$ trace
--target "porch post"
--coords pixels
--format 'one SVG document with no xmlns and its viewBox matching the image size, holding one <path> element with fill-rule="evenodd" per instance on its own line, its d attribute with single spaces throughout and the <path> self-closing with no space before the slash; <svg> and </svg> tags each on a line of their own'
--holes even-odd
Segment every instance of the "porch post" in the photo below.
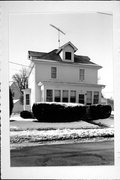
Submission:
<svg viewBox="0 0 120 180">
<path fill-rule="evenodd" d="M 54 103 L 55 96 L 54 98 L 55 94 L 55 90 L 53 88 L 52 90 L 52 94 L 53 94 L 52 100 Z"/>
<path fill-rule="evenodd" d="M 70 102 L 70 90 L 68 90 L 68 102 Z"/>
</svg>

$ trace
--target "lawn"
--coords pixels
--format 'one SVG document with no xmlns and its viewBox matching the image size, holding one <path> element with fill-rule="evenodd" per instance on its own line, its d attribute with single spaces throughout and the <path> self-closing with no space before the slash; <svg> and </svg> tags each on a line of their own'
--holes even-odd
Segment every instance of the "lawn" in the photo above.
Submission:
<svg viewBox="0 0 120 180">
<path fill-rule="evenodd" d="M 37 145 L 49 143 L 55 143 L 57 142 L 62 143 L 60 142 L 65 143 L 65 141 L 76 141 L 76 140 L 80 142 L 86 141 L 90 141 L 103 140 L 107 138 L 107 140 L 112 138 L 113 140 L 114 134 L 114 130 L 113 126 L 114 124 L 114 120 L 110 118 L 101 120 L 102 119 L 92 122 L 96 124 L 93 124 L 83 121 L 64 123 L 41 123 L 34 119 L 24 119 L 18 116 L 11 116 L 10 121 L 10 134 L 11 148 L 15 148 L 20 147 L 32 145 Z"/>
<path fill-rule="evenodd" d="M 94 124 L 83 121 L 72 122 L 66 123 L 67 122 L 63 123 L 45 123 L 39 122 L 35 119 L 24 119 L 22 118 L 18 115 L 13 115 L 12 117 L 11 115 L 10 122 L 10 129 L 13 130 L 26 130 L 30 129 L 28 130 L 39 129 L 44 130 L 44 129 L 48 130 L 49 129 L 62 129 L 66 128 L 71 129 L 94 129 L 99 128 L 99 125 L 104 125 L 108 127 L 114 127 L 114 119 L 112 118 L 103 119 L 92 121 L 97 124 Z"/>
</svg>

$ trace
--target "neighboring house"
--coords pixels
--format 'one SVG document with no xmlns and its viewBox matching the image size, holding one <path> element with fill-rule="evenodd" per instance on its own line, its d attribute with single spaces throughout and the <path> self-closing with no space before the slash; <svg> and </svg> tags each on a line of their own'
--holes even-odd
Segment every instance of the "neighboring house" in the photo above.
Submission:
<svg viewBox="0 0 120 180">
<path fill-rule="evenodd" d="M 103 105 L 107 105 L 107 99 L 103 97 L 101 97 L 101 104 Z"/>
<path fill-rule="evenodd" d="M 77 49 L 70 41 L 59 48 L 47 53 L 42 52 L 28 51 L 28 58 L 31 62 L 31 67 L 30 69 L 28 83 L 29 89 L 25 90 L 24 93 L 24 98 L 28 98 L 27 99 L 28 104 L 32 107 L 32 104 L 36 102 L 65 102 L 80 103 L 89 105 L 93 104 L 97 104 L 101 103 L 101 90 L 106 86 L 102 85 L 98 85 L 98 70 L 102 67 L 90 61 L 90 58 L 86 56 L 77 55 L 74 53 L 78 50 Z"/>
<path fill-rule="evenodd" d="M 110 105 L 112 107 L 112 111 L 114 111 L 114 100 L 112 99 L 102 97 L 101 102 L 102 105 Z"/>
<path fill-rule="evenodd" d="M 24 106 L 21 104 L 20 99 L 21 93 L 16 83 L 14 82 L 13 81 L 10 85 L 11 90 L 13 97 L 13 101 L 14 105 L 12 113 L 13 112 L 14 113 L 18 113 L 22 111 L 23 111 Z"/>
</svg>

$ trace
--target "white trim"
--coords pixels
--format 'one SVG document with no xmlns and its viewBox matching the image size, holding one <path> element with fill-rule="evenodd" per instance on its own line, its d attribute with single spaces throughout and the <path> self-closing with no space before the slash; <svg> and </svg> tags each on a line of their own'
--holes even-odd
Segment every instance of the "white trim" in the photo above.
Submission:
<svg viewBox="0 0 120 180">
<path fill-rule="evenodd" d="M 34 64 L 35 63 L 37 62 L 38 63 L 42 63 L 46 64 L 46 62 L 49 64 L 53 63 L 53 64 L 57 65 L 55 64 L 59 65 L 70 66 L 68 65 L 72 66 L 77 67 L 75 66 L 79 67 L 83 67 L 92 68 L 101 69 L 102 67 L 102 66 L 95 64 L 87 64 L 79 63 L 64 61 L 56 61 L 52 60 L 38 59 L 34 59 L 32 60 Z"/>
<path fill-rule="evenodd" d="M 64 47 L 68 46 L 69 44 L 74 50 L 75 53 L 78 49 L 69 41 L 70 42 L 68 42 L 59 48 L 56 53 L 59 53 L 62 49 L 63 51 Z"/>
<path fill-rule="evenodd" d="M 62 85 L 62 84 L 67 86 L 71 85 L 69 86 L 79 86 L 82 87 L 80 86 L 84 87 L 86 86 L 87 87 L 95 87 L 104 88 L 105 86 L 106 85 L 95 84 L 81 83 L 75 83 L 67 82 L 63 82 L 53 81 L 55 82 L 51 81 L 40 81 L 38 84 L 38 86 L 40 86 L 44 84 L 46 85 L 47 84 L 55 85 L 54 84 Z"/>
</svg>

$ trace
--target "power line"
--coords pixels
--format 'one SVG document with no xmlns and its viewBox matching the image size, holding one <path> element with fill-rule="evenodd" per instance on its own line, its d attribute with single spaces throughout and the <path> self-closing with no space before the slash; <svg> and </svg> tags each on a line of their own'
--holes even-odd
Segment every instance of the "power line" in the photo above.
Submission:
<svg viewBox="0 0 120 180">
<path fill-rule="evenodd" d="M 29 67 L 29 66 L 17 63 L 10 61 L 9 62 L 9 63 L 21 66 Z"/>
<path fill-rule="evenodd" d="M 112 13 L 102 12 L 96 12 L 100 14 L 112 16 Z"/>
</svg>

